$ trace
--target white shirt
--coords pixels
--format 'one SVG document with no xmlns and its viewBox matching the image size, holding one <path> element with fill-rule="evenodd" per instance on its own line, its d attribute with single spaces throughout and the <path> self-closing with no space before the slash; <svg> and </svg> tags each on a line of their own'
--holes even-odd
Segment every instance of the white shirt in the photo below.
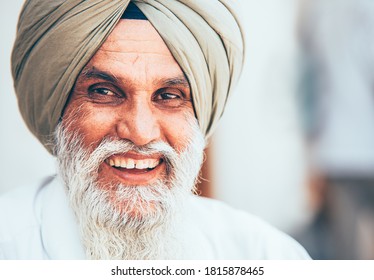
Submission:
<svg viewBox="0 0 374 280">
<path fill-rule="evenodd" d="M 84 250 L 79 236 L 78 229 L 73 212 L 69 207 L 62 183 L 58 177 L 49 177 L 41 184 L 16 189 L 0 197 L 0 259 L 85 259 Z M 261 220 L 243 211 L 235 210 L 221 202 L 214 200 L 191 195 L 188 205 L 188 213 L 184 220 L 187 230 L 181 241 L 188 247 L 187 259 L 309 259 L 308 254 L 295 240 Z"/>
</svg>

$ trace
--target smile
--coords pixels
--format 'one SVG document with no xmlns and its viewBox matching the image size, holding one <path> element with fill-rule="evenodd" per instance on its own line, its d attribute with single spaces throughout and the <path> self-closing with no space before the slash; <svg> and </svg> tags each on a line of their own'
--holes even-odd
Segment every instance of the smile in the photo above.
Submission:
<svg viewBox="0 0 374 280">
<path fill-rule="evenodd" d="M 111 167 L 129 169 L 137 169 L 141 170 L 142 169 L 146 169 L 150 170 L 153 169 L 161 163 L 162 159 L 139 159 L 139 160 L 131 158 L 117 156 L 113 156 L 107 159 L 106 158 L 106 163 L 110 165 Z"/>
<path fill-rule="evenodd" d="M 105 162 L 107 167 L 103 171 L 110 177 L 114 175 L 116 177 L 123 183 L 127 185 L 148 185 L 156 180 L 161 178 L 165 172 L 166 168 L 164 159 L 160 154 L 156 155 L 150 155 L 148 156 L 132 153 L 113 155 L 106 159 Z"/>
</svg>

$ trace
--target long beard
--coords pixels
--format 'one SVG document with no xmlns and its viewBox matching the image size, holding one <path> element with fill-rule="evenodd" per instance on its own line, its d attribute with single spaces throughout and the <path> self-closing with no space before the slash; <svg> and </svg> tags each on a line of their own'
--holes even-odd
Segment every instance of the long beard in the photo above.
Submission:
<svg viewBox="0 0 374 280">
<path fill-rule="evenodd" d="M 203 159 L 204 139 L 196 123 L 192 122 L 191 127 L 192 134 L 186 140 L 185 151 L 176 151 L 168 144 L 160 142 L 138 147 L 126 140 L 104 139 L 92 152 L 83 146 L 82 137 L 77 133 L 70 133 L 62 122 L 56 129 L 56 153 L 58 161 L 60 174 L 64 181 L 68 198 L 79 225 L 82 240 L 88 259 L 178 259 L 183 258 L 183 249 L 178 239 L 182 219 L 178 218 L 184 212 L 184 203 L 188 198 L 193 190 Z M 127 186 L 114 182 L 104 185 L 98 178 L 99 167 L 105 159 L 112 155 L 124 153 L 131 151 L 145 155 L 157 153 L 162 154 L 166 165 L 166 174 L 152 185 L 144 186 Z"/>
</svg>

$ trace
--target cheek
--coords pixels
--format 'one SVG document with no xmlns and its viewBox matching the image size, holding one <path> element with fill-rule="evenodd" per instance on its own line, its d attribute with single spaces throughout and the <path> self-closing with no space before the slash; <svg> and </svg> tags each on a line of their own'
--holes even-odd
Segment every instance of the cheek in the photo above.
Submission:
<svg viewBox="0 0 374 280">
<path fill-rule="evenodd" d="M 87 146 L 93 144 L 96 146 L 104 137 L 113 133 L 116 118 L 114 113 L 107 110 L 96 108 L 90 108 L 93 107 L 89 104 L 82 104 L 79 109 L 74 112 L 74 110 L 67 110 L 65 116 L 64 114 L 64 119 L 71 120 L 71 130 L 78 131 L 80 135 L 84 136 L 84 142 Z"/>
<path fill-rule="evenodd" d="M 182 114 L 177 116 L 175 115 L 172 117 L 165 119 L 160 123 L 162 123 L 163 131 L 164 136 L 172 147 L 178 150 L 182 150 L 186 148 L 188 140 L 192 137 L 192 124 L 195 120 L 193 113 L 188 113 L 186 114 Z"/>
</svg>

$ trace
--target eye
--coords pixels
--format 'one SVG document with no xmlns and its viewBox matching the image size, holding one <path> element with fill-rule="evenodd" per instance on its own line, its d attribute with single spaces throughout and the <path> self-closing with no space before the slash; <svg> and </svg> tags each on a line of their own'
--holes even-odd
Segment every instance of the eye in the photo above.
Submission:
<svg viewBox="0 0 374 280">
<path fill-rule="evenodd" d="M 187 102 L 188 101 L 185 97 L 183 93 L 183 92 L 178 89 L 170 88 L 165 88 L 157 91 L 153 99 L 153 100 L 161 106 L 172 108 L 175 108 L 181 106 Z"/>
<path fill-rule="evenodd" d="M 95 88 L 91 90 L 92 94 L 97 94 L 105 96 L 114 96 L 115 94 L 110 90 L 106 88 Z"/>
<path fill-rule="evenodd" d="M 165 93 L 160 93 L 156 99 L 163 100 L 177 99 L 179 98 L 180 100 L 180 96 L 177 95 L 172 93 L 164 92 Z"/>
<path fill-rule="evenodd" d="M 89 87 L 88 88 L 88 95 L 89 97 L 93 102 L 107 104 L 117 104 L 122 102 L 124 97 L 124 94 L 119 90 L 116 87 L 103 85 L 100 85 L 96 84 L 98 85 L 93 85 Z"/>
</svg>

